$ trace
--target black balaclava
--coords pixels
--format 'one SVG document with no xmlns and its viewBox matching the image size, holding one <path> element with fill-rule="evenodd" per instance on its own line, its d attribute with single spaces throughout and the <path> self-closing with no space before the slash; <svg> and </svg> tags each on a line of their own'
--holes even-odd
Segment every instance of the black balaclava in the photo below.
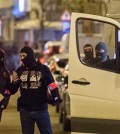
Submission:
<svg viewBox="0 0 120 134">
<path fill-rule="evenodd" d="M 83 49 L 84 49 L 85 58 L 88 59 L 94 58 L 93 57 L 93 48 L 91 44 L 86 44 Z"/>
<path fill-rule="evenodd" d="M 107 60 L 107 46 L 104 42 L 100 42 L 96 45 L 95 49 L 97 62 L 98 61 L 99 61 L 103 62 Z"/>
<path fill-rule="evenodd" d="M 26 67 L 31 68 L 34 66 L 35 62 L 35 58 L 33 49 L 27 46 L 26 46 L 22 48 L 20 52 L 21 53 L 26 53 L 27 55 L 22 61 Z"/>
<path fill-rule="evenodd" d="M 4 66 L 5 53 L 3 49 L 0 48 L 0 67 L 3 66 Z"/>
</svg>

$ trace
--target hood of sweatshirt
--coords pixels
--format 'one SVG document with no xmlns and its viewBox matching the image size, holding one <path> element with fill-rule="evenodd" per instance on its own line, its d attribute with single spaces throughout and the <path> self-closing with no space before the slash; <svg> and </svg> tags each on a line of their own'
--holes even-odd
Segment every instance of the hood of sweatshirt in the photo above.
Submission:
<svg viewBox="0 0 120 134">
<path fill-rule="evenodd" d="M 26 46 L 22 48 L 20 52 L 21 53 L 25 53 L 28 55 L 23 59 L 22 60 L 22 61 L 26 67 L 31 68 L 33 67 L 36 61 L 35 58 L 33 49 L 27 46 Z"/>
</svg>

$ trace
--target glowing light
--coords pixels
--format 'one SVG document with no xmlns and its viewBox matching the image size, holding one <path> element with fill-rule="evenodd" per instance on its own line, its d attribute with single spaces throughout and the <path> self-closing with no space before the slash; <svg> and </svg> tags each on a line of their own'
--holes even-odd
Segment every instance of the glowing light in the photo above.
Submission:
<svg viewBox="0 0 120 134">
<path fill-rule="evenodd" d="M 19 10 L 20 12 L 24 12 L 25 10 L 25 0 L 19 0 Z"/>
</svg>

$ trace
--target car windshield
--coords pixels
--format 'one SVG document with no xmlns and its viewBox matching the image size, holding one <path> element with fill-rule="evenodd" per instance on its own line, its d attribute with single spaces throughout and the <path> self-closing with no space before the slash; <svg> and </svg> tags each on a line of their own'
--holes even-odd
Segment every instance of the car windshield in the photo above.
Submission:
<svg viewBox="0 0 120 134">
<path fill-rule="evenodd" d="M 59 54 L 60 52 L 59 53 L 60 46 L 54 46 L 53 49 L 52 54 Z"/>
<path fill-rule="evenodd" d="M 60 68 L 64 68 L 67 64 L 68 63 L 68 59 L 60 59 L 57 63 L 57 64 Z"/>
<path fill-rule="evenodd" d="M 40 53 L 35 53 L 35 58 L 41 58 L 42 56 L 42 54 Z"/>
</svg>

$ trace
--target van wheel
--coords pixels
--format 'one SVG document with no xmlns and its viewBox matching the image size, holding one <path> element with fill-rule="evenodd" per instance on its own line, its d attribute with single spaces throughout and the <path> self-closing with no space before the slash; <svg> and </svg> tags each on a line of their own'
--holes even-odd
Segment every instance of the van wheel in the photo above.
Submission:
<svg viewBox="0 0 120 134">
<path fill-rule="evenodd" d="M 71 123 L 69 117 L 68 119 L 65 112 L 63 115 L 63 130 L 66 131 L 71 131 Z"/>
<path fill-rule="evenodd" d="M 63 123 L 63 111 L 62 104 L 60 104 L 59 109 L 59 122 L 62 123 Z"/>
<path fill-rule="evenodd" d="M 59 104 L 57 104 L 56 107 L 56 112 L 59 113 Z"/>
</svg>

